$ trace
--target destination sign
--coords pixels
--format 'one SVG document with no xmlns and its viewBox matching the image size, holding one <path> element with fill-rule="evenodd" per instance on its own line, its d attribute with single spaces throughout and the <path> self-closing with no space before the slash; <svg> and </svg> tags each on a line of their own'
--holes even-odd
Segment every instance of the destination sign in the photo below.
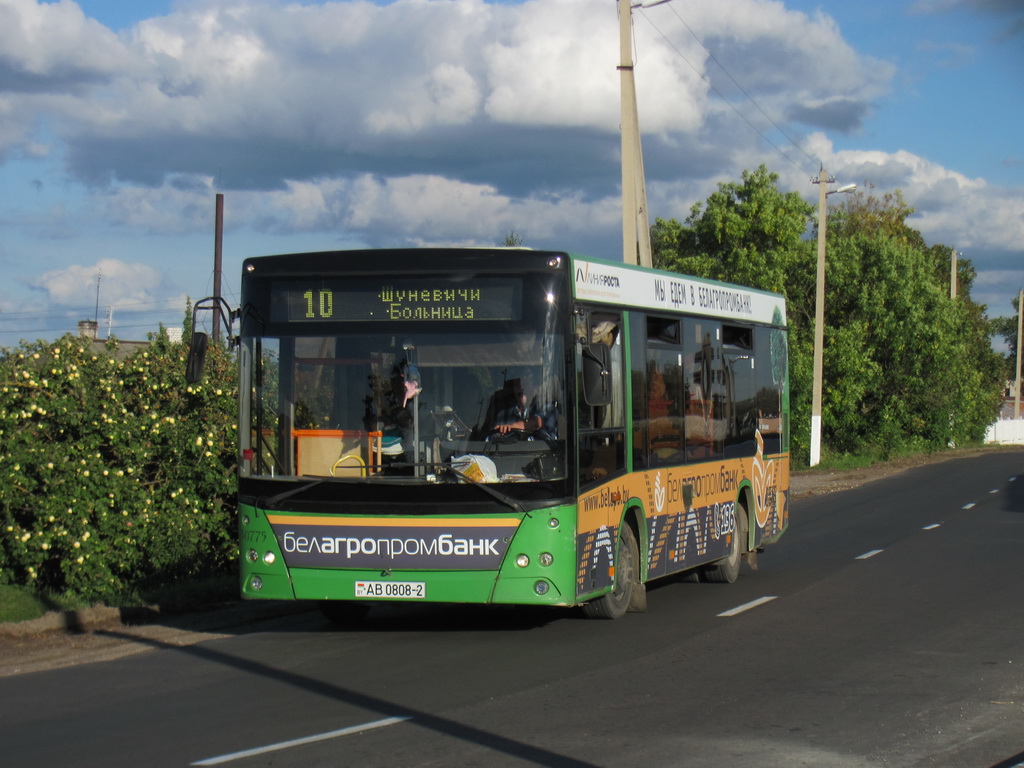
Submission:
<svg viewBox="0 0 1024 768">
<path fill-rule="evenodd" d="M 513 277 L 454 279 L 426 278 L 358 278 L 341 278 L 283 281 L 273 285 L 271 291 L 271 321 L 276 322 L 440 321 L 519 320 L 522 314 L 522 279 Z"/>
</svg>

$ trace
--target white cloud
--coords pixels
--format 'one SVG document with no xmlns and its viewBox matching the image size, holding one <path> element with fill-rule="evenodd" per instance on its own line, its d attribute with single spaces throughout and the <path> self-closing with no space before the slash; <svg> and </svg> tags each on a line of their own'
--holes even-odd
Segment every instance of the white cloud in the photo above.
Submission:
<svg viewBox="0 0 1024 768">
<path fill-rule="evenodd" d="M 4 67 L 8 72 L 21 74 L 24 78 L 19 84 L 24 88 L 42 86 L 48 77 L 53 85 L 108 76 L 124 64 L 125 50 L 115 34 L 94 20 L 88 19 L 74 2 L 38 3 L 34 0 L 5 0 L 0 7 L 0 48 L 3 52 Z"/>
<path fill-rule="evenodd" d="M 456 128 L 471 125 L 476 155 L 500 156 L 506 135 L 487 126 L 514 126 L 546 131 L 540 138 L 551 145 L 573 141 L 571 129 L 584 129 L 613 142 L 619 130 L 618 24 L 612 5 L 604 0 L 539 0 L 511 6 L 464 0 L 445 2 L 399 1 L 383 6 L 357 1 L 298 6 L 265 1 L 204 0 L 178 5 L 172 14 L 143 21 L 119 38 L 82 15 L 73 2 L 49 5 L 20 0 L 9 9 L 12 29 L 56 27 L 54 35 L 36 34 L 21 60 L 57 98 L 44 102 L 15 98 L 0 106 L 12 114 L 47 114 L 72 146 L 72 169 L 94 184 L 116 178 L 154 183 L 152 153 L 162 152 L 162 173 L 195 172 L 218 140 L 257 145 L 240 160 L 268 186 L 315 175 L 304 167 L 290 177 L 278 170 L 273 158 L 301 147 L 307 153 L 334 152 L 324 173 L 341 173 L 404 160 L 407 171 L 457 172 L 466 134 Z M 701 36 L 777 120 L 795 119 L 855 129 L 872 99 L 884 89 L 891 73 L 878 63 L 854 53 L 827 16 L 809 17 L 764 0 L 740 0 L 686 8 L 686 26 L 670 5 L 636 13 L 638 88 L 644 130 L 665 135 L 718 130 L 711 118 L 725 107 L 709 96 L 708 79 L 736 93 L 686 27 Z M 609 161 L 596 145 L 577 161 Z M 32 125 L 25 121 L 6 142 L 24 141 Z M 58 74 L 71 67 L 80 81 L 72 88 Z M 827 44 L 831 55 L 823 62 L 816 52 Z M 52 24 L 59 7 L 63 25 Z"/>
<path fill-rule="evenodd" d="M 32 286 L 43 290 L 54 305 L 73 306 L 88 305 L 96 293 L 97 275 L 100 275 L 100 288 L 104 305 L 117 304 L 139 304 L 152 303 L 159 292 L 163 278 L 159 270 L 143 263 L 129 263 L 116 259 L 99 259 L 94 265 L 73 265 L 62 269 L 45 272 Z"/>
<path fill-rule="evenodd" d="M 101 225 L 148 236 L 212 235 L 213 193 L 222 187 L 227 195 L 227 237 L 247 235 L 390 245 L 421 244 L 492 244 L 512 228 L 537 247 L 561 247 L 614 256 L 620 246 L 618 21 L 611 0 L 532 0 L 514 5 L 470 0 L 397 0 L 383 6 L 362 0 L 302 4 L 276 0 L 186 0 L 118 35 L 85 17 L 73 1 L 0 0 L 0 163 L 6 150 L 65 162 L 72 189 L 88 188 L 86 205 L 49 201 L 31 215 L 0 213 L 9 230 L 78 234 Z M 1024 189 L 1001 189 L 910 152 L 836 151 L 823 132 L 856 134 L 892 85 L 893 66 L 855 51 L 829 15 L 798 13 L 773 0 L 732 0 L 728 2 L 674 3 L 634 12 L 637 79 L 652 216 L 684 218 L 693 203 L 763 162 L 782 175 L 780 186 L 815 197 L 808 177 L 820 161 L 843 181 L 872 182 L 881 193 L 898 187 L 919 212 L 912 223 L 930 239 L 969 249 L 1020 249 Z M 66 266 L 34 282 L 64 302 L 96 267 Z M 124 295 L 155 295 L 161 291 L 141 255 L 124 258 Z M 795 161 L 789 164 L 752 131 L 747 121 L 785 148 Z M 788 146 L 776 125 L 802 143 L 806 155 Z M 767 117 L 749 103 L 741 88 L 755 99 Z M 111 283 L 123 274 L 111 264 Z"/>
<path fill-rule="evenodd" d="M 492 245 L 511 229 L 537 239 L 570 239 L 575 235 L 597 227 L 604 229 L 615 224 L 619 215 L 619 198 L 590 202 L 583 201 L 579 195 L 515 198 L 500 194 L 491 186 L 466 183 L 431 175 L 418 175 L 390 178 L 363 175 L 351 181 L 292 182 L 284 192 L 265 194 L 252 193 L 244 204 L 263 211 L 263 217 L 279 216 L 278 226 L 308 230 L 360 230 L 374 241 L 403 245 L 426 244 L 459 244 Z"/>
<path fill-rule="evenodd" d="M 909 223 L 917 229 L 931 242 L 939 242 L 960 248 L 1010 250 L 1018 249 L 1024 240 L 1024 189 L 1004 189 L 990 186 L 984 179 L 973 179 L 907 151 L 889 153 L 878 151 L 842 151 L 833 153 L 825 149 L 826 168 L 844 183 L 873 184 L 879 193 L 900 189 L 905 200 L 917 211 Z M 817 145 L 823 150 L 827 143 L 819 135 Z"/>
</svg>

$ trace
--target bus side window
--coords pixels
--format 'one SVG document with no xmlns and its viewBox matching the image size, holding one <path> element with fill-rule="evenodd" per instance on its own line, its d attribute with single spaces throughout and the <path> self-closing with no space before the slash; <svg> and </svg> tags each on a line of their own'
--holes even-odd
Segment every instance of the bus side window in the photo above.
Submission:
<svg viewBox="0 0 1024 768">
<path fill-rule="evenodd" d="M 681 324 L 678 318 L 647 317 L 645 345 L 637 351 L 642 355 L 645 348 L 648 368 L 647 412 L 648 436 L 648 451 L 651 466 L 678 464 L 684 462 L 683 381 L 681 335 Z"/>
<path fill-rule="evenodd" d="M 753 328 L 748 326 L 723 325 L 723 371 L 725 378 L 725 419 L 726 423 L 725 452 L 727 457 L 753 456 L 756 452 L 755 433 L 757 429 L 755 375 L 758 363 L 767 362 L 765 353 L 754 345 Z"/>
<path fill-rule="evenodd" d="M 645 353 L 647 336 L 645 314 L 636 312 L 629 312 L 631 377 L 631 395 L 633 434 L 633 470 L 642 469 L 649 466 L 648 447 L 648 394 L 649 382 L 647 358 Z"/>
<path fill-rule="evenodd" d="M 713 321 L 686 319 L 684 327 L 683 366 L 685 374 L 684 411 L 686 453 L 690 462 L 722 458 L 726 428 L 724 378 L 721 344 L 721 324 Z"/>
<path fill-rule="evenodd" d="M 616 313 L 593 312 L 588 315 L 584 331 L 579 337 L 582 343 L 605 346 L 610 360 L 609 371 L 611 378 L 611 403 L 605 406 L 590 406 L 582 396 L 582 365 L 583 351 L 580 349 L 579 416 L 580 433 L 579 452 L 579 474 L 581 485 L 591 484 L 617 474 L 625 469 L 625 403 L 623 340 L 621 336 L 622 318 Z"/>
<path fill-rule="evenodd" d="M 784 384 L 788 366 L 785 330 L 757 327 L 755 331 L 755 345 L 758 355 L 757 365 L 754 372 L 755 378 L 757 431 L 761 434 L 765 454 L 774 454 L 787 450 L 788 446 L 783 443 L 783 437 L 786 433 L 783 422 L 786 416 Z"/>
</svg>

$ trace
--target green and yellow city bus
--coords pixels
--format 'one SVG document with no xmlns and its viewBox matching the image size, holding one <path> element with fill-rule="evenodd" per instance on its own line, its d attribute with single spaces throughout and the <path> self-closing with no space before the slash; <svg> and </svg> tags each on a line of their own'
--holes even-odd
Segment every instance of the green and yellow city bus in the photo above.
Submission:
<svg viewBox="0 0 1024 768">
<path fill-rule="evenodd" d="M 558 252 L 495 248 L 342 251 L 269 256 L 245 260 L 237 319 L 240 375 L 239 509 L 242 595 L 249 599 L 320 601 L 326 616 L 340 620 L 359 618 L 375 603 L 420 602 L 581 606 L 587 616 L 612 619 L 646 607 L 645 582 L 684 571 L 703 580 L 733 582 L 741 565 L 782 534 L 788 524 L 789 420 L 785 302 L 779 294 Z M 196 333 L 189 375 L 198 376 L 204 337 Z M 218 306 L 206 299 L 197 310 Z"/>
</svg>

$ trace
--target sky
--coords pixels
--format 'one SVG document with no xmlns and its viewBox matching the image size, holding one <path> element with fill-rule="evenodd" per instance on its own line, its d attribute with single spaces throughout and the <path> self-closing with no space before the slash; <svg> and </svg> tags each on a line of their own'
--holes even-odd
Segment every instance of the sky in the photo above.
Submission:
<svg viewBox="0 0 1024 768">
<path fill-rule="evenodd" d="M 180 327 L 186 302 L 212 294 L 216 194 L 224 194 L 223 294 L 235 304 L 242 260 L 250 256 L 346 248 L 499 244 L 513 231 L 525 245 L 621 260 L 618 22 L 615 0 L 131 0 L 0 0 L 0 348 L 75 331 L 79 320 L 98 319 L 101 334 L 137 341 L 159 326 Z M 978 271 L 972 295 L 994 317 L 1015 314 L 1011 304 L 1024 280 L 1024 0 L 673 0 L 633 11 L 635 68 L 650 217 L 685 219 L 693 205 L 762 163 L 779 175 L 779 188 L 816 202 L 818 170 L 881 195 L 898 189 L 916 212 L 909 222 L 931 243 L 956 248 Z"/>
</svg>

